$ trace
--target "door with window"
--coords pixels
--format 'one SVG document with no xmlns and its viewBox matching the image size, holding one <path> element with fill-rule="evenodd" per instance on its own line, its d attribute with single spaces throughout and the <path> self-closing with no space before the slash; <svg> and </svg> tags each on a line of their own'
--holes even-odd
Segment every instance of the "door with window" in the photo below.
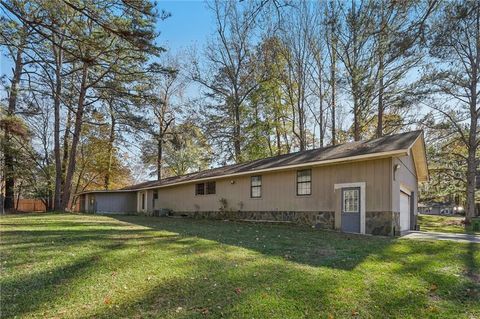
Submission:
<svg viewBox="0 0 480 319">
<path fill-rule="evenodd" d="M 341 220 L 341 230 L 345 232 L 360 233 L 360 187 L 351 187 L 347 188 L 342 188 L 342 197 Z"/>
</svg>

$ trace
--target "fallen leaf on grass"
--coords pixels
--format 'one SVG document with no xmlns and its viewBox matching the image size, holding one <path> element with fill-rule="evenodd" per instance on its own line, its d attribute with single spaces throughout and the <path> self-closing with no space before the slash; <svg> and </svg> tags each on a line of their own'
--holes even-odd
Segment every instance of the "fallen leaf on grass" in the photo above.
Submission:
<svg viewBox="0 0 480 319">
<path fill-rule="evenodd" d="M 432 313 L 436 313 L 438 312 L 438 308 L 436 306 L 430 305 L 427 307 L 427 311 Z"/>
<path fill-rule="evenodd" d="M 242 289 L 240 288 L 236 288 L 235 291 L 235 292 L 238 296 L 242 291 Z"/>
<path fill-rule="evenodd" d="M 209 309 L 207 308 L 203 308 L 199 309 L 200 313 L 204 315 L 210 314 L 209 313 Z"/>
</svg>

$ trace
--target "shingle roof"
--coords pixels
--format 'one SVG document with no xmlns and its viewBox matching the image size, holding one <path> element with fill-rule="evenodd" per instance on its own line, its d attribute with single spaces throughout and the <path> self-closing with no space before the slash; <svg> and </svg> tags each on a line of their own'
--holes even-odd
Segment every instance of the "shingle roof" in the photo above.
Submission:
<svg viewBox="0 0 480 319">
<path fill-rule="evenodd" d="M 346 159 L 357 156 L 368 155 L 372 155 L 380 153 L 399 151 L 408 149 L 417 139 L 422 134 L 422 130 L 409 132 L 386 136 L 366 141 L 351 142 L 337 145 L 292 153 L 236 164 L 210 169 L 194 173 L 162 179 L 161 181 L 150 181 L 122 188 L 122 190 L 134 190 L 174 184 L 208 178 L 219 177 L 226 175 L 245 173 L 284 167 L 294 165 L 314 163 L 324 161 L 342 159 Z"/>
</svg>

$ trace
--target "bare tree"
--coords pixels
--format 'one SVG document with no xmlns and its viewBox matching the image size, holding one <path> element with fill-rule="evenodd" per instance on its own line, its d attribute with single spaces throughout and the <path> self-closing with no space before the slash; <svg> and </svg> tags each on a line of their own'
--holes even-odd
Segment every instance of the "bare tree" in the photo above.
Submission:
<svg viewBox="0 0 480 319">
<path fill-rule="evenodd" d="M 343 5 L 340 9 L 342 22 L 336 39 L 337 47 L 336 55 L 342 63 L 345 71 L 346 80 L 347 84 L 346 91 L 352 102 L 353 124 L 352 131 L 354 140 L 359 141 L 362 137 L 362 132 L 369 123 L 372 106 L 372 98 L 375 85 L 375 56 L 373 52 L 374 12 L 375 7 L 372 1 L 364 0 L 358 2 L 352 0 L 351 6 L 347 8 Z"/>
<path fill-rule="evenodd" d="M 437 15 L 435 15 L 430 27 L 432 31 L 429 43 L 429 53 L 433 60 L 423 79 L 423 84 L 429 84 L 430 91 L 435 99 L 431 105 L 434 111 L 442 115 L 445 121 L 449 123 L 449 129 L 455 132 L 459 137 L 462 143 L 466 148 L 466 155 L 455 153 L 467 163 L 466 182 L 467 203 L 466 218 L 469 222 L 475 215 L 475 177 L 478 169 L 480 155 L 478 151 L 480 142 L 480 135 L 478 122 L 480 115 L 480 104 L 478 98 L 480 91 L 480 6 L 479 1 L 461 0 L 457 1 L 444 3 Z M 439 101 L 440 96 L 444 98 L 444 102 Z"/>
<path fill-rule="evenodd" d="M 314 15 L 312 6 L 308 3 L 301 3 L 299 7 L 293 8 L 291 13 L 282 23 L 280 35 L 284 48 L 283 52 L 287 65 L 287 71 L 284 80 L 284 86 L 289 103 L 292 109 L 292 127 L 294 136 L 297 138 L 300 150 L 307 150 L 307 136 L 308 108 L 309 110 L 308 100 L 311 93 L 309 89 L 311 78 L 311 68 L 313 59 L 312 42 L 312 32 L 311 28 L 314 23 Z M 320 64 L 322 58 L 318 56 L 318 61 Z"/>
<path fill-rule="evenodd" d="M 225 138 L 229 144 L 228 148 L 232 149 L 233 157 L 236 162 L 242 162 L 242 127 L 243 123 L 242 108 L 250 94 L 257 86 L 257 81 L 250 62 L 251 52 L 251 43 L 255 28 L 255 19 L 251 19 L 252 3 L 248 3 L 241 9 L 234 0 L 224 1 L 216 0 L 208 4 L 215 18 L 216 33 L 205 49 L 206 66 L 202 67 L 198 61 L 194 61 L 191 73 L 191 78 L 202 85 L 207 91 L 206 95 L 211 101 L 212 111 L 218 114 L 222 113 L 221 118 L 221 125 L 216 127 L 215 132 L 211 131 L 214 138 L 221 139 Z"/>
</svg>

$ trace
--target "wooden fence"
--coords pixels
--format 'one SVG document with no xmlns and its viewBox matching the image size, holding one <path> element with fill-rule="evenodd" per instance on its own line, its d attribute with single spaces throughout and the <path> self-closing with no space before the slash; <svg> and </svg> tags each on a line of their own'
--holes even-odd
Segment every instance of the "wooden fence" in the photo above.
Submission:
<svg viewBox="0 0 480 319">
<path fill-rule="evenodd" d="M 46 211 L 46 207 L 43 201 L 38 199 L 20 199 L 15 201 L 16 209 L 17 211 L 24 212 L 44 212 Z"/>
</svg>

